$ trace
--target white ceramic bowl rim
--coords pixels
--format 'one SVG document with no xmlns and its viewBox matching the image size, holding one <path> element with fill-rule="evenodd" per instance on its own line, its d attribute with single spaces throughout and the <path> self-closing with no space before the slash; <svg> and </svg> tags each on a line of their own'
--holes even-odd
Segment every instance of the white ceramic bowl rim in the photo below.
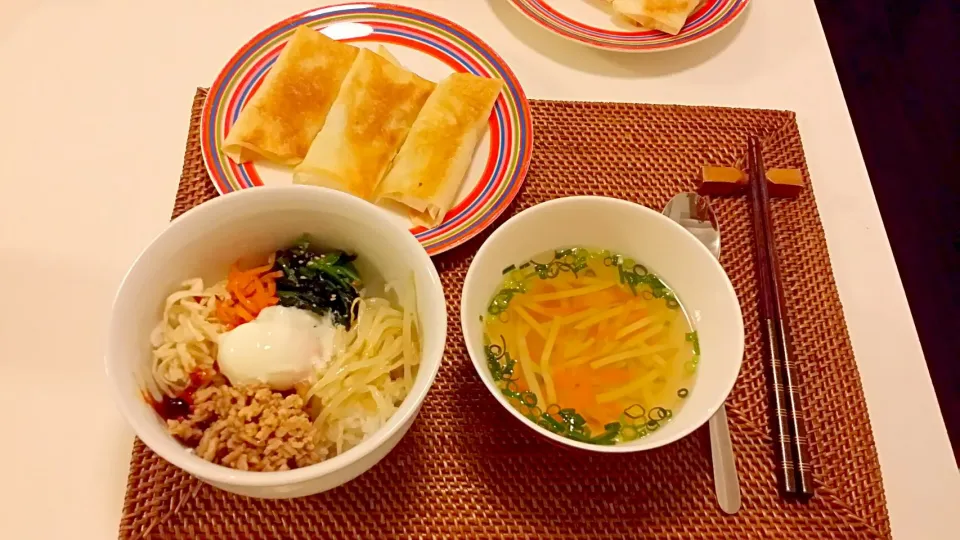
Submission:
<svg viewBox="0 0 960 540">
<path fill-rule="evenodd" d="M 368 436 L 358 445 L 339 455 L 316 464 L 288 471 L 266 472 L 242 471 L 200 460 L 188 459 L 189 451 L 171 436 L 156 437 L 148 430 L 137 430 L 137 414 L 133 409 L 135 396 L 124 396 L 117 384 L 111 384 L 111 391 L 122 413 L 144 443 L 164 459 L 191 474 L 213 482 L 246 487 L 259 487 L 288 485 L 310 480 L 345 468 L 357 461 L 387 440 L 418 411 L 436 376 L 440 365 L 440 360 L 430 373 L 418 372 L 417 378 L 430 377 L 417 394 L 411 391 L 384 426 Z M 139 255 L 126 274 L 114 299 L 111 311 L 115 311 L 127 281 L 134 269 L 160 238 L 172 230 L 190 227 L 194 221 L 202 219 L 204 213 L 214 211 L 224 205 L 230 205 L 243 198 L 268 197 L 274 193 L 297 192 L 303 198 L 316 197 L 320 191 L 331 204 L 353 205 L 364 218 L 377 223 L 384 229 L 400 229 L 385 217 L 380 209 L 351 195 L 324 188 L 295 185 L 242 190 L 215 198 L 191 209 L 171 222 L 164 231 L 157 235 Z M 397 235 L 397 241 L 404 243 L 404 249 L 418 251 L 432 282 L 441 287 L 438 273 L 430 258 L 414 236 L 404 231 L 403 235 Z M 110 320 L 110 343 L 105 361 L 108 380 L 113 380 L 110 365 L 116 320 Z M 442 351 L 445 333 L 434 333 L 431 341 L 440 341 L 439 346 Z M 422 347 L 426 350 L 439 344 L 423 342 Z M 446 325 L 446 308 L 444 304 L 441 316 Z M 443 299 L 442 287 L 439 293 Z"/>
<path fill-rule="evenodd" d="M 686 426 L 673 437 L 641 445 L 631 444 L 649 440 L 643 437 L 627 445 L 598 445 L 576 441 L 553 433 L 532 422 L 511 405 L 493 380 L 483 375 L 488 369 L 483 351 L 477 351 L 468 338 L 467 323 L 476 318 L 476 313 L 463 312 L 466 291 L 474 277 L 475 266 L 473 261 L 464 280 L 464 294 L 461 300 L 461 325 L 467 349 L 476 370 L 487 388 L 500 404 L 522 423 L 546 437 L 562 445 L 599 453 L 629 453 L 654 449 L 682 439 L 703 425 L 724 403 L 737 379 L 742 361 L 744 342 L 744 330 L 742 316 L 737 321 L 739 336 L 733 337 L 739 345 L 738 366 L 726 380 L 720 381 L 720 389 L 710 407 L 698 416 L 685 422 Z M 672 227 L 683 234 L 679 236 L 688 239 L 692 249 L 700 251 L 705 255 L 704 262 L 710 266 L 707 271 L 717 273 L 723 277 L 724 287 L 722 293 L 735 301 L 739 315 L 739 304 L 734 288 L 720 263 L 701 242 L 680 225 L 662 214 L 644 206 L 624 200 L 599 196 L 573 196 L 551 200 L 531 207 L 512 217 L 491 234 L 478 251 L 473 260 L 480 260 L 488 250 L 495 250 L 501 237 L 511 234 L 511 222 L 518 223 L 531 213 L 546 210 L 553 206 L 589 202 L 629 207 L 633 211 L 646 213 L 664 222 L 666 227 Z"/>
</svg>

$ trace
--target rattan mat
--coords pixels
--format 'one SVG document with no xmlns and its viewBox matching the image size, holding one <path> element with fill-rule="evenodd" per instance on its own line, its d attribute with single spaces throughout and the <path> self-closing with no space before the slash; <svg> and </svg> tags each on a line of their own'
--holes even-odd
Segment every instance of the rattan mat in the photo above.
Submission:
<svg viewBox="0 0 960 540">
<path fill-rule="evenodd" d="M 372 470 L 342 487 L 320 495 L 287 501 L 259 500 L 236 496 L 205 485 L 165 462 L 136 440 L 119 535 L 124 538 L 596 538 L 884 538 L 890 535 L 880 471 L 864 399 L 813 195 L 808 188 L 797 201 L 774 201 L 773 213 L 795 343 L 815 458 L 817 494 L 810 502 L 788 501 L 778 495 L 756 313 L 756 282 L 749 207 L 745 198 L 725 198 L 714 201 L 724 232 L 722 263 L 732 279 L 743 308 L 748 337 L 744 365 L 728 405 L 743 494 L 743 509 L 735 516 L 722 515 L 714 498 L 706 428 L 660 450 L 631 455 L 602 456 L 571 452 L 546 443 L 508 415 L 488 393 L 472 368 L 459 333 L 460 288 L 470 261 L 486 234 L 435 259 L 448 297 L 449 334 L 443 366 L 415 424 L 394 451 Z M 677 192 L 693 189 L 701 164 L 734 164 L 743 157 L 749 133 L 763 137 L 767 167 L 799 167 L 807 174 L 799 133 L 793 112 L 626 104 L 533 101 L 534 135 L 533 162 L 525 185 L 507 216 L 548 199 L 579 194 L 602 194 L 660 208 Z M 199 138 L 199 119 L 205 91 L 196 94 L 181 181 L 173 216 L 217 195 L 203 167 Z"/>
</svg>

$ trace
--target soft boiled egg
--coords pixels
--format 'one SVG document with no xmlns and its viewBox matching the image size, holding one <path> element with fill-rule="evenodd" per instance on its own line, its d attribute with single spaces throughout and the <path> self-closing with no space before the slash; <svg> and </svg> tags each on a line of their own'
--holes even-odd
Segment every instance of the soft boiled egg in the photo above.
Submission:
<svg viewBox="0 0 960 540">
<path fill-rule="evenodd" d="M 256 319 L 221 335 L 219 340 L 218 363 L 221 371 L 233 385 L 242 385 L 263 383 L 278 391 L 289 390 L 296 384 L 313 376 L 329 362 L 334 342 L 335 328 L 329 316 L 322 318 L 308 311 L 290 307 L 274 306 L 262 310 Z"/>
</svg>

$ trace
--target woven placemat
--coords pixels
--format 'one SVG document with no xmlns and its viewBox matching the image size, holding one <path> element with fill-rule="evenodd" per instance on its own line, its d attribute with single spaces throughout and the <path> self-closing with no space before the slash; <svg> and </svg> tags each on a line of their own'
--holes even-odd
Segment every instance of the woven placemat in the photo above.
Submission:
<svg viewBox="0 0 960 540">
<path fill-rule="evenodd" d="M 816 467 L 817 495 L 809 502 L 789 501 L 778 495 L 756 311 L 756 280 L 749 208 L 745 198 L 724 198 L 714 201 L 724 231 L 723 264 L 735 286 L 744 311 L 747 336 L 745 363 L 728 405 L 743 494 L 743 508 L 736 516 L 723 515 L 715 503 L 706 428 L 668 447 L 633 455 L 593 455 L 556 448 L 516 421 L 490 396 L 469 362 L 459 330 L 460 288 L 472 256 L 490 231 L 435 260 L 447 294 L 450 330 L 444 362 L 415 424 L 394 451 L 372 470 L 342 487 L 320 495 L 287 501 L 260 500 L 232 495 L 195 480 L 135 441 L 120 533 L 121 538 L 450 538 L 887 538 L 890 534 L 880 471 L 864 399 L 813 195 L 809 188 L 797 200 L 772 203 L 787 303 L 800 368 Z M 693 189 L 702 164 L 733 164 L 742 159 L 750 133 L 763 137 L 767 167 L 798 167 L 808 174 L 793 112 L 648 105 L 533 101 L 534 158 L 526 184 L 507 216 L 548 199 L 579 194 L 603 194 L 660 209 L 674 193 Z M 199 90 L 195 98 L 183 172 L 174 210 L 175 216 L 216 195 L 205 171 L 200 152 L 199 121 L 205 91 Z"/>
</svg>

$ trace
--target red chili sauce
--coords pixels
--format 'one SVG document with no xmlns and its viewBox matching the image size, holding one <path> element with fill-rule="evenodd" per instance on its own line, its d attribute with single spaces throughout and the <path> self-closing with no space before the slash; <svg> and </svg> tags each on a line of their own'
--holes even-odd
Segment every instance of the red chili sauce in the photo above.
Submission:
<svg viewBox="0 0 960 540">
<path fill-rule="evenodd" d="M 178 420 L 189 416 L 193 410 L 193 394 L 208 383 L 213 377 L 215 373 L 196 370 L 190 374 L 190 384 L 184 391 L 174 397 L 166 395 L 158 402 L 149 392 L 142 391 L 144 400 L 165 420 Z"/>
</svg>

